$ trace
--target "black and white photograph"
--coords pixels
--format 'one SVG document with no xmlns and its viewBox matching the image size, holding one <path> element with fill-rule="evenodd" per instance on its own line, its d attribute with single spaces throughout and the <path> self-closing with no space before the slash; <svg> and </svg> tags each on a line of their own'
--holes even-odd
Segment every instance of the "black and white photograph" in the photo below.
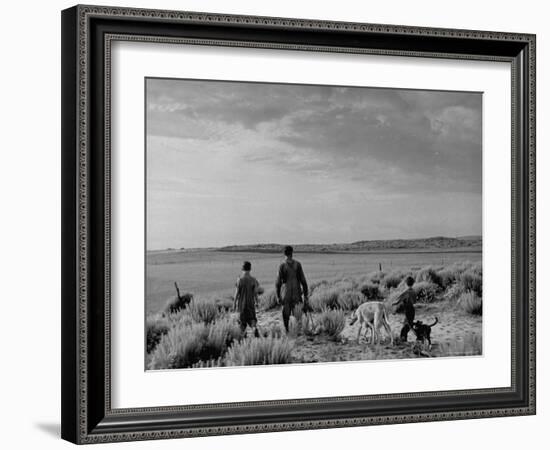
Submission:
<svg viewBox="0 0 550 450">
<path fill-rule="evenodd" d="M 447 357 L 470 357 L 483 355 L 482 208 L 482 92 L 474 92 L 187 79 L 145 78 L 146 181 L 145 370 Z"/>
</svg>

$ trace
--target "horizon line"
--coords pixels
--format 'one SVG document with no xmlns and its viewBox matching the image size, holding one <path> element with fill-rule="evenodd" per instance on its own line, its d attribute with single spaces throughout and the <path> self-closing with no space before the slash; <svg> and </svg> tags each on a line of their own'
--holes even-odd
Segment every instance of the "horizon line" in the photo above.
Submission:
<svg viewBox="0 0 550 450">
<path fill-rule="evenodd" d="M 194 247 L 169 247 L 150 249 L 146 248 L 146 251 L 186 250 L 217 249 L 228 247 L 240 247 L 266 245 L 279 245 L 282 247 L 286 245 L 300 246 L 315 245 L 319 246 L 324 245 L 347 245 L 362 242 L 400 241 L 405 241 L 424 240 L 441 238 L 446 239 L 482 238 L 482 234 L 467 234 L 454 237 L 439 235 L 423 237 L 407 238 L 372 239 L 365 239 L 346 242 L 316 243 L 287 243 L 283 244 L 276 242 L 262 242 L 239 244 L 231 244 Z"/>
</svg>

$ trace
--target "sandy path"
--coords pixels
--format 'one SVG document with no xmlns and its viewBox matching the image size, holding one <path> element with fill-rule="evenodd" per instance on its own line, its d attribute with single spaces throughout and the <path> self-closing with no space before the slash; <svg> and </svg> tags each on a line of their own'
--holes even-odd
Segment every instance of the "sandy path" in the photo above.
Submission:
<svg viewBox="0 0 550 450">
<path fill-rule="evenodd" d="M 346 314 L 346 326 L 338 341 L 334 341 L 323 335 L 305 336 L 300 333 L 296 336 L 291 333 L 288 337 L 294 342 L 293 363 L 391 359 L 446 356 L 460 356 L 472 354 L 480 354 L 479 346 L 471 347 L 472 336 L 476 343 L 481 343 L 482 323 L 482 317 L 469 315 L 458 309 L 442 302 L 427 305 L 416 304 L 416 320 L 421 320 L 425 323 L 432 323 L 435 317 L 439 317 L 439 323 L 432 328 L 432 348 L 428 351 L 427 346 L 416 345 L 414 332 L 409 332 L 409 343 L 401 343 L 391 346 L 383 330 L 384 342 L 378 345 L 371 345 L 364 340 L 363 333 L 358 343 L 357 338 L 358 323 L 350 326 L 351 311 Z M 283 330 L 281 310 L 262 311 L 257 314 L 260 330 L 268 330 L 275 327 Z M 398 337 L 402 325 L 403 315 L 390 315 L 389 320 L 394 337 Z"/>
</svg>

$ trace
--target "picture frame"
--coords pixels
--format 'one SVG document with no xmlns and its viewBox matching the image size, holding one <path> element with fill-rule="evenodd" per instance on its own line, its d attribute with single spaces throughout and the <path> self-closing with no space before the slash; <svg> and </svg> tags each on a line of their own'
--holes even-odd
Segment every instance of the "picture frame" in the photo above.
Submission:
<svg viewBox="0 0 550 450">
<path fill-rule="evenodd" d="M 535 41 L 535 35 L 526 34 L 280 18 L 77 5 L 62 12 L 62 417 L 62 438 L 78 444 L 356 426 L 535 414 Z M 309 398 L 228 403 L 141 407 L 115 409 L 111 401 L 111 331 L 116 324 L 111 323 L 111 162 L 110 152 L 111 46 L 115 40 L 174 44 L 185 42 L 201 46 L 241 47 L 342 53 L 506 62 L 511 65 L 511 201 L 511 318 L 511 383 L 509 387 L 426 392 Z"/>
</svg>

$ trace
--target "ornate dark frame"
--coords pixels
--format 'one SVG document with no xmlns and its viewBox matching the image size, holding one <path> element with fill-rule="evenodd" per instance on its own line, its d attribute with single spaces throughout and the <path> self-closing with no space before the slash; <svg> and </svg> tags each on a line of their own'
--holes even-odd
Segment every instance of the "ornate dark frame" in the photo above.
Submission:
<svg viewBox="0 0 550 450">
<path fill-rule="evenodd" d="M 76 6 L 62 12 L 62 438 L 77 443 L 89 443 L 321 428 L 535 414 L 535 35 L 524 34 L 246 16 L 89 6 Z M 110 49 L 112 40 L 125 40 L 249 47 L 481 60 L 508 61 L 512 68 L 512 193 L 512 286 L 512 385 L 504 388 L 289 400 L 130 409 L 111 409 L 110 393 Z"/>
</svg>

